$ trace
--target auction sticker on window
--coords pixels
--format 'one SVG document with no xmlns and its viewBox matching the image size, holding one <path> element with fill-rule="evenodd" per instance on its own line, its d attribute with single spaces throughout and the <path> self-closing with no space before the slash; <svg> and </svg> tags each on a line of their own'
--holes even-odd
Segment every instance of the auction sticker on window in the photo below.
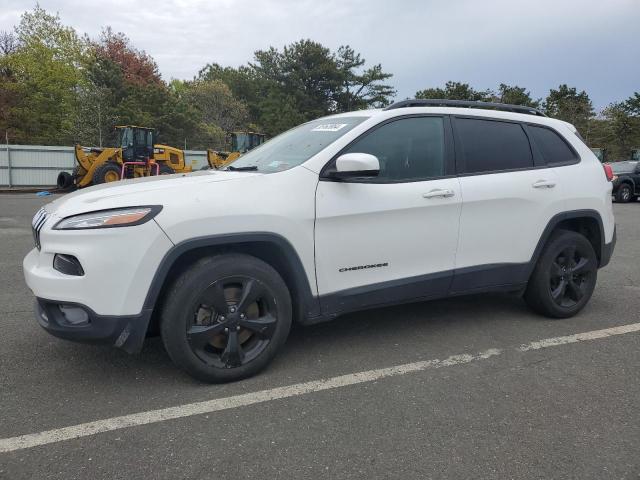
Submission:
<svg viewBox="0 0 640 480">
<path fill-rule="evenodd" d="M 321 124 L 312 129 L 311 131 L 318 131 L 333 132 L 338 131 L 343 128 L 347 126 L 349 124 L 339 123 L 330 123 L 328 124 Z"/>
</svg>

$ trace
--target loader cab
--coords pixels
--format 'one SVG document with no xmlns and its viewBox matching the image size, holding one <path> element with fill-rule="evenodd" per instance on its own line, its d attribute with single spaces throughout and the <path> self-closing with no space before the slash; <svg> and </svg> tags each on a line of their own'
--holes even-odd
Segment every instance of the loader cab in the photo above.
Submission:
<svg viewBox="0 0 640 480">
<path fill-rule="evenodd" d="M 123 162 L 138 161 L 144 161 L 148 159 L 152 159 L 154 155 L 154 130 L 149 128 L 133 126 L 118 126 L 116 129 L 118 133 L 118 144 L 122 151 Z"/>
<path fill-rule="evenodd" d="M 231 135 L 231 152 L 237 152 L 244 153 L 258 146 L 264 142 L 266 137 L 265 134 L 258 133 L 252 132 L 233 132 Z"/>
</svg>

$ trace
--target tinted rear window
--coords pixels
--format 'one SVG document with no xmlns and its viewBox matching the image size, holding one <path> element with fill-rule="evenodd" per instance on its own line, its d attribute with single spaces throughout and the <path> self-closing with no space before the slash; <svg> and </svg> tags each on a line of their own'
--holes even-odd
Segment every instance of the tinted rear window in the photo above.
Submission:
<svg viewBox="0 0 640 480">
<path fill-rule="evenodd" d="M 515 169 L 528 168 L 533 168 L 533 159 L 528 139 L 523 129 L 519 124 L 488 120 L 457 118 L 456 123 L 457 131 L 462 144 L 466 173 L 477 173 Z"/>
<path fill-rule="evenodd" d="M 554 164 L 571 162 L 575 161 L 577 157 L 565 141 L 561 138 L 559 134 L 548 128 L 533 126 L 529 125 L 529 129 L 534 139 L 535 144 L 541 152 L 547 164 Z"/>
</svg>

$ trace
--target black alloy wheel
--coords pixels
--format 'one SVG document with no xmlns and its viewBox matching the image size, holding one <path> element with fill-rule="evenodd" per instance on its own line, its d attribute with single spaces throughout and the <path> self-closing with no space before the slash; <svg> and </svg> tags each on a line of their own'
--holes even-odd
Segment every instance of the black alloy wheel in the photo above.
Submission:
<svg viewBox="0 0 640 480">
<path fill-rule="evenodd" d="M 215 281 L 204 290 L 196 302 L 191 321 L 187 328 L 187 340 L 194 354 L 204 362 L 220 368 L 234 368 L 247 364 L 259 356 L 271 342 L 278 318 L 273 296 L 268 294 L 268 289 L 260 280 L 246 276 L 232 276 Z"/>
<path fill-rule="evenodd" d="M 543 315 L 553 318 L 567 318 L 575 315 L 587 304 L 595 288 L 597 278 L 598 260 L 593 245 L 585 236 L 575 231 L 557 230 L 547 242 L 538 259 L 535 267 L 529 279 L 524 295 L 524 299 L 530 308 Z"/>
<path fill-rule="evenodd" d="M 285 343 L 292 323 L 291 297 L 287 286 L 280 275 L 272 266 L 257 258 L 246 254 L 226 253 L 200 259 L 185 269 L 172 283 L 162 300 L 160 323 L 161 336 L 166 349 L 173 362 L 199 380 L 215 383 L 234 381 L 251 376 L 267 366 Z"/>
<path fill-rule="evenodd" d="M 576 306 L 588 292 L 590 282 L 590 278 L 596 270 L 596 263 L 590 258 L 588 253 L 582 252 L 574 246 L 566 246 L 556 257 L 552 264 L 549 279 L 549 286 L 553 300 L 558 306 L 566 308 L 571 308 Z"/>
</svg>

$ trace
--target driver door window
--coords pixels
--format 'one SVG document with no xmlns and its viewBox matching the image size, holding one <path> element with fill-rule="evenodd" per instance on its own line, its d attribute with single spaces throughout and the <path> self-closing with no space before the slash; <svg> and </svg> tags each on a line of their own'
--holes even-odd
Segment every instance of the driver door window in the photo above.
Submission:
<svg viewBox="0 0 640 480">
<path fill-rule="evenodd" d="M 358 140 L 341 153 L 366 153 L 374 155 L 380 160 L 380 174 L 369 181 L 377 183 L 409 182 L 441 177 L 445 174 L 445 154 L 444 125 L 442 117 L 416 117 L 400 119 L 383 125 Z"/>
</svg>

